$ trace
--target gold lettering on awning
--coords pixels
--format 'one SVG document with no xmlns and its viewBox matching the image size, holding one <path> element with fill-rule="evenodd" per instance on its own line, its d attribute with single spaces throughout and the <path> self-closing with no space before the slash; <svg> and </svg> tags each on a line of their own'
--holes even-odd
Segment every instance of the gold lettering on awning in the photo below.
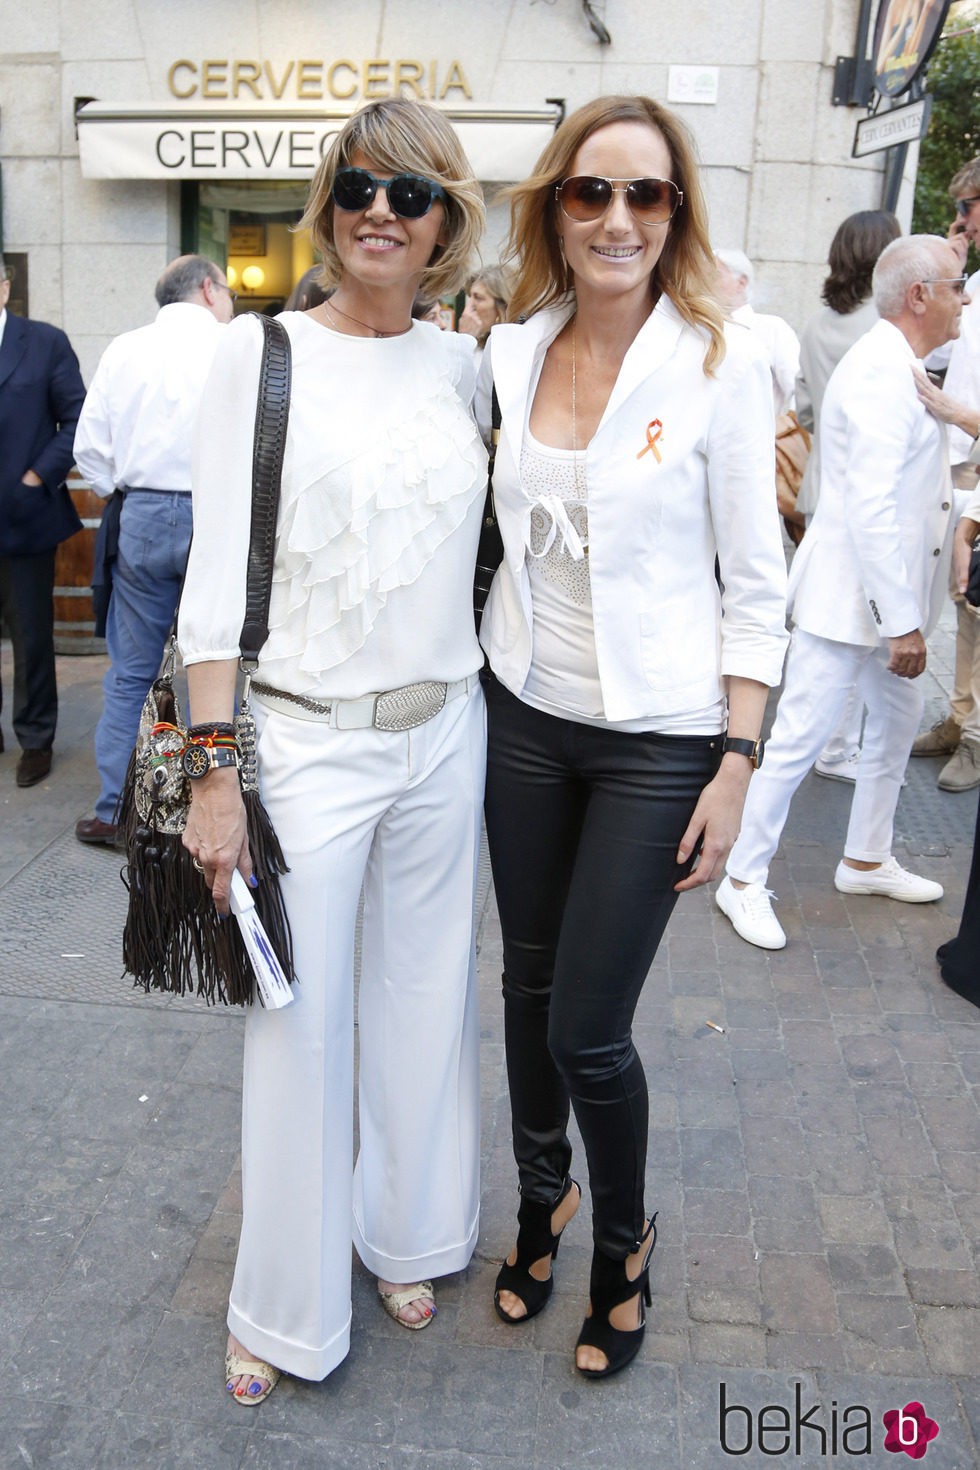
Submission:
<svg viewBox="0 0 980 1470">
<path fill-rule="evenodd" d="M 370 57 L 360 61 L 344 58 L 329 61 L 321 58 L 291 59 L 283 61 L 218 58 L 193 61 L 184 57 L 172 63 L 167 72 L 167 88 L 170 95 L 181 100 L 197 97 L 208 100 L 265 101 L 373 100 L 407 95 L 418 100 L 443 101 L 455 94 L 472 101 L 472 92 L 461 64 L 456 58 L 444 64 L 437 60 Z"/>
</svg>

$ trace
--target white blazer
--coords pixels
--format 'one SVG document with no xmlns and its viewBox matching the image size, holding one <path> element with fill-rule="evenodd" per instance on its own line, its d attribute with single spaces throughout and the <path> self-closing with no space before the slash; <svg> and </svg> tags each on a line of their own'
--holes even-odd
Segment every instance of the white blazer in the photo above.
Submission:
<svg viewBox="0 0 980 1470">
<path fill-rule="evenodd" d="M 662 299 L 634 339 L 586 456 L 589 515 L 589 554 L 595 640 L 605 716 L 610 721 L 670 715 L 707 707 L 724 696 L 723 676 L 737 674 L 774 686 L 780 677 L 785 644 L 785 563 L 775 503 L 772 388 L 768 359 L 745 328 L 726 326 L 726 358 L 711 378 L 703 370 L 706 335 L 685 324 L 670 300 Z M 505 550 L 484 613 L 481 638 L 496 676 L 519 697 L 527 678 L 533 639 L 531 592 L 525 558 L 534 502 L 520 482 L 520 452 L 541 361 L 574 307 L 571 299 L 521 325 L 494 326 L 481 369 L 476 408 L 482 429 L 489 427 L 491 383 L 496 386 L 503 421 L 492 484 Z M 724 590 L 720 594 L 714 571 L 717 553 Z"/>
<path fill-rule="evenodd" d="M 794 623 L 805 631 L 835 641 L 873 647 L 881 640 L 918 630 L 927 637 L 940 613 L 947 585 L 954 515 L 945 426 L 927 412 L 917 396 L 912 370 L 917 360 L 904 334 L 892 323 L 879 320 L 845 355 L 829 380 L 820 421 L 820 489 L 816 514 L 794 559 L 790 577 L 790 607 Z"/>
</svg>

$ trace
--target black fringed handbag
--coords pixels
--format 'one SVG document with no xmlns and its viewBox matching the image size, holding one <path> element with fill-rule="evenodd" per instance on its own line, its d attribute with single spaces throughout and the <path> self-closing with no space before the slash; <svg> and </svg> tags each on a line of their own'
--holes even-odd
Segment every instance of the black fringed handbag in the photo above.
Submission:
<svg viewBox="0 0 980 1470">
<path fill-rule="evenodd" d="M 138 986 L 181 994 L 197 991 L 208 1003 L 251 1004 L 255 976 L 236 921 L 218 916 L 207 883 L 181 842 L 190 803 L 190 785 L 180 762 L 189 740 L 173 685 L 177 640 L 172 634 L 160 674 L 147 695 L 117 814 L 118 829 L 124 834 L 127 862 L 122 875 L 130 895 L 123 939 L 123 964 Z M 289 407 L 291 360 L 288 335 L 277 320 L 259 316 L 265 334 L 255 421 L 251 518 L 245 618 L 240 641 L 244 688 L 234 725 L 249 846 L 258 885 L 254 895 L 256 909 L 287 979 L 294 980 L 291 937 L 278 878 L 288 870 L 278 839 L 258 794 L 254 720 L 249 708 L 249 685 L 267 636 L 275 535 Z"/>
</svg>

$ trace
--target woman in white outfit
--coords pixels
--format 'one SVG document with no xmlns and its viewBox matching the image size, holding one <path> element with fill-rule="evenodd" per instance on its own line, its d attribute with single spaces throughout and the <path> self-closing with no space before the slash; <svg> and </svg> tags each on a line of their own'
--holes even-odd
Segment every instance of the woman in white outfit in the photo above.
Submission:
<svg viewBox="0 0 980 1470">
<path fill-rule="evenodd" d="M 283 1371 L 320 1381 L 344 1358 L 349 1348 L 351 1238 L 392 1316 L 405 1327 L 424 1328 L 436 1313 L 430 1278 L 465 1268 L 475 1246 L 478 1224 L 478 1069 L 472 914 L 484 774 L 485 717 L 472 612 L 472 576 L 486 481 L 486 459 L 470 413 L 476 370 L 473 342 L 410 318 L 417 290 L 436 297 L 459 287 L 483 226 L 482 196 L 452 129 L 435 110 L 413 102 L 386 101 L 368 105 L 345 125 L 313 179 L 305 218 L 335 294 L 311 311 L 282 314 L 292 351 L 292 392 L 276 543 L 269 634 L 254 683 L 260 789 L 290 866 L 282 885 L 292 927 L 297 978 L 294 1003 L 279 1012 L 253 1007 L 247 1018 L 243 1110 L 243 1226 L 230 1302 L 227 1385 L 240 1403 L 261 1403 Z M 254 414 L 262 341 L 260 324 L 247 317 L 228 328 L 202 402 L 194 487 L 195 533 L 179 621 L 193 721 L 231 721 L 245 591 Z M 227 911 L 231 873 L 252 873 L 236 772 L 217 768 L 197 783 L 184 843 L 203 866 L 219 910 Z M 359 1007 L 359 1157 L 352 1160 L 354 931 L 362 882 L 365 898 Z"/>
</svg>

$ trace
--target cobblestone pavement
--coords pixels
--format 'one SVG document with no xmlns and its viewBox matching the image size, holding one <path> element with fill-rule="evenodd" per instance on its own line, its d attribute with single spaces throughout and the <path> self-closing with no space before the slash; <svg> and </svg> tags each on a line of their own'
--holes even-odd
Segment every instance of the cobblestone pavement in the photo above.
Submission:
<svg viewBox="0 0 980 1470">
<path fill-rule="evenodd" d="M 587 1207 L 567 1232 L 550 1309 L 524 1329 L 507 1329 L 492 1313 L 492 1278 L 512 1239 L 515 1206 L 498 993 L 500 938 L 491 896 L 482 917 L 483 1209 L 479 1249 L 468 1272 L 440 1283 L 438 1320 L 425 1334 L 405 1334 L 379 1310 L 368 1275 L 355 1264 L 353 1345 L 348 1361 L 321 1386 L 287 1381 L 254 1413 L 233 1404 L 222 1390 L 223 1318 L 239 1221 L 238 1131 L 241 1017 L 133 994 L 118 972 L 123 893 L 116 854 L 77 845 L 71 831 L 96 794 L 91 746 L 103 659 L 59 659 L 63 719 L 51 777 L 33 790 L 17 791 L 9 721 L 0 769 L 0 1215 L 0 1470 L 42 1467 L 382 1470 L 608 1470 L 622 1466 L 689 1470 L 733 1464 L 897 1464 L 885 1447 L 884 1412 L 918 1401 L 940 1428 L 925 1457 L 930 1470 L 967 1470 L 980 1460 L 980 1289 L 977 1278 L 980 1013 L 941 986 L 932 955 L 958 923 L 978 797 L 938 792 L 936 761 L 912 761 L 899 810 L 897 856 L 947 885 L 942 904 L 915 906 L 838 895 L 833 888 L 850 788 L 810 775 L 800 792 L 771 878 L 789 947 L 771 955 L 740 942 L 703 892 L 682 900 L 643 996 L 636 1031 L 652 1088 L 648 1203 L 661 1211 L 649 1328 L 640 1359 L 616 1381 L 594 1385 L 574 1374 L 570 1351 L 584 1309 L 590 1245 Z M 931 715 L 943 713 L 953 629 L 948 617 L 932 641 L 927 694 Z M 3 645 L 3 682 L 12 688 L 9 647 Z"/>
</svg>

